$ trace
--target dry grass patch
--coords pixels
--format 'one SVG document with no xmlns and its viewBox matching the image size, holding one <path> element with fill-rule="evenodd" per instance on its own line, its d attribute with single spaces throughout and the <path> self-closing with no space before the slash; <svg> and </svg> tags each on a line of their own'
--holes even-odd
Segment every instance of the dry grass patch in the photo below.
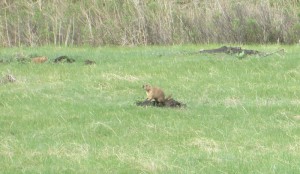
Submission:
<svg viewBox="0 0 300 174">
<path fill-rule="evenodd" d="M 49 147 L 48 151 L 47 152 L 49 156 L 54 156 L 58 158 L 66 158 L 72 161 L 75 161 L 79 163 L 79 162 L 88 158 L 90 151 L 89 145 L 87 144 L 69 143 L 71 144 L 57 144 L 59 145 Z"/>
<path fill-rule="evenodd" d="M 296 120 L 300 120 L 300 115 L 297 115 L 292 117 Z"/>
<path fill-rule="evenodd" d="M 205 138 L 194 138 L 190 140 L 187 145 L 190 146 L 195 147 L 201 149 L 201 150 L 206 152 L 211 153 L 219 152 L 220 150 L 220 148 L 216 141 L 215 141 L 211 139 Z"/>
<path fill-rule="evenodd" d="M 110 73 L 106 73 L 101 76 L 107 80 L 120 80 L 124 81 L 133 82 L 140 80 L 138 77 L 131 75 L 125 74 L 121 75 L 123 74 L 118 75 L 120 74 Z"/>
<path fill-rule="evenodd" d="M 116 157 L 119 161 L 119 162 L 130 165 L 130 166 L 143 172 L 147 172 L 154 173 L 163 171 L 170 167 L 167 163 L 166 161 L 167 155 L 161 153 L 159 154 L 153 153 L 155 154 L 150 154 L 140 149 L 135 149 L 133 153 L 128 153 L 129 151 L 125 147 L 117 146 L 106 146 L 101 152 L 101 157 L 108 158 L 112 157 Z"/>
<path fill-rule="evenodd" d="M 5 137 L 7 138 L 1 137 L 0 144 L 0 156 L 7 158 L 10 158 L 8 159 L 12 160 L 12 158 L 15 154 L 15 145 L 18 144 L 18 140 L 13 137 Z"/>
<path fill-rule="evenodd" d="M 232 107 L 237 107 L 237 106 L 241 105 L 241 102 L 239 98 L 233 97 L 228 97 L 224 100 L 224 104 L 227 108 Z"/>
</svg>

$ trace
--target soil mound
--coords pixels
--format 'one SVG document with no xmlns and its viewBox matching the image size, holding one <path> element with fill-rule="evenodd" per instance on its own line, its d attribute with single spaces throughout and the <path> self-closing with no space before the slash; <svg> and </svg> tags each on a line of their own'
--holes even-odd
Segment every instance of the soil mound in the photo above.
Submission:
<svg viewBox="0 0 300 174">
<path fill-rule="evenodd" d="M 75 62 L 75 60 L 71 58 L 70 58 L 67 56 L 60 56 L 54 59 L 54 63 L 63 63 L 64 62 L 71 63 Z"/>
<path fill-rule="evenodd" d="M 246 55 L 250 55 L 259 54 L 260 52 L 256 50 L 251 50 L 243 49 L 240 47 L 232 47 L 222 46 L 222 47 L 215 49 L 201 50 L 200 53 L 222 53 L 231 54 L 244 53 Z"/>
<path fill-rule="evenodd" d="M 86 60 L 85 61 L 85 65 L 91 65 L 96 64 L 96 62 L 88 59 Z"/>
<path fill-rule="evenodd" d="M 141 101 L 137 101 L 136 104 L 138 106 L 143 106 L 147 107 L 148 106 L 158 107 L 162 107 L 179 108 L 186 107 L 186 104 L 180 103 L 182 102 L 177 101 L 172 98 L 168 98 L 168 100 L 167 98 L 163 104 L 161 104 L 155 101 L 150 101 L 146 99 L 147 100 Z"/>
</svg>

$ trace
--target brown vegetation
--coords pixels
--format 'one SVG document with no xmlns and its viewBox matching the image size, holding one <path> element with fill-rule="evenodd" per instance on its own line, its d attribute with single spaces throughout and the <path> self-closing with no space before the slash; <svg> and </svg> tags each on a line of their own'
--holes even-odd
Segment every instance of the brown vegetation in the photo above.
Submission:
<svg viewBox="0 0 300 174">
<path fill-rule="evenodd" d="M 48 44 L 55 45 L 82 45 L 86 44 L 97 45 L 104 45 L 108 44 L 125 45 L 166 44 L 191 43 L 274 43 L 278 42 L 283 43 L 298 43 L 300 36 L 300 15 L 299 11 L 300 5 L 299 0 L 268 0 L 264 1 L 258 0 L 247 1 L 241 0 L 219 0 L 215 1 L 207 0 L 148 0 L 142 1 L 130 0 L 122 1 L 100 0 L 87 0 L 83 1 L 71 0 L 66 1 L 62 0 L 45 1 L 39 0 L 27 0 L 11 1 L 5 0 L 0 2 L 0 46 L 18 46 L 27 45 L 31 46 Z"/>
</svg>

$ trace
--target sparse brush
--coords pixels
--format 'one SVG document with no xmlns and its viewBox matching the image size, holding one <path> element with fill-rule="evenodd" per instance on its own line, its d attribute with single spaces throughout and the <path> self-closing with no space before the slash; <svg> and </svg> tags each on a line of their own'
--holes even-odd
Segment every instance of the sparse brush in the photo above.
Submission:
<svg viewBox="0 0 300 174">
<path fill-rule="evenodd" d="M 138 1 L 134 0 L 120 1 L 101 0 L 69 1 L 29 1 L 21 0 L 11 3 L 0 3 L 0 12 L 2 28 L 0 31 L 1 40 L 0 45 L 5 46 L 19 46 L 28 45 L 32 46 L 41 45 L 107 45 L 135 45 L 189 43 L 281 43 L 290 44 L 297 43 L 300 37 L 299 22 L 300 17 L 299 12 L 300 7 L 299 2 L 295 1 L 278 0 L 274 1 L 266 1 L 220 0 L 216 1 L 206 0 L 173 1 L 157 0 Z"/>
</svg>

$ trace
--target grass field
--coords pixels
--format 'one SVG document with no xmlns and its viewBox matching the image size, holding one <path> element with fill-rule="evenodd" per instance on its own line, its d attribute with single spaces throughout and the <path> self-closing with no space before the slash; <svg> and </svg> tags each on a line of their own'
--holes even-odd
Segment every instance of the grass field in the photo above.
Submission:
<svg viewBox="0 0 300 174">
<path fill-rule="evenodd" d="M 214 48 L 219 46 L 186 45 L 181 46 L 115 47 L 93 48 L 89 47 L 71 48 L 44 47 L 36 48 L 0 48 L 0 59 L 13 60 L 9 63 L 0 63 L 1 76 L 9 72 L 16 77 L 17 83 L 0 84 L 0 173 L 151 173 L 300 173 L 300 90 L 299 86 L 300 72 L 300 46 L 243 46 L 261 51 L 271 52 L 283 47 L 287 52 L 282 56 L 275 54 L 262 58 L 251 56 L 241 59 L 230 55 L 187 54 L 205 48 Z M 188 105 L 183 109 L 173 109 L 135 106 L 136 101 L 145 99 L 146 95 L 142 88 L 143 83 L 149 83 L 163 88 L 167 94 L 172 94 L 175 99 Z M 50 61 L 44 64 L 20 63 L 12 59 L 19 54 L 26 55 L 44 55 L 52 59 L 64 54 L 77 60 L 74 64 L 55 64 Z M 98 64 L 89 66 L 83 64 L 85 59 L 95 60 Z"/>
</svg>

